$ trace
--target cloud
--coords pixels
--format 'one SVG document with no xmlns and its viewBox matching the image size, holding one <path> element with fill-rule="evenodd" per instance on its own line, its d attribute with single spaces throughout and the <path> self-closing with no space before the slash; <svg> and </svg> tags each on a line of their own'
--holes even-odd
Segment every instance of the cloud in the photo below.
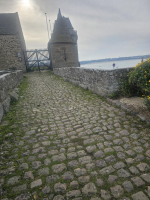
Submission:
<svg viewBox="0 0 150 200">
<path fill-rule="evenodd" d="M 47 13 L 48 20 L 50 20 L 52 26 L 57 17 L 59 7 L 65 17 L 69 17 L 75 30 L 77 30 L 78 36 L 78 42 L 79 56 L 80 60 L 100 59 L 100 58 L 124 56 L 129 56 L 143 54 L 150 54 L 150 22 L 150 1 L 148 0 L 104 0 L 62 0 L 27 0 L 30 2 L 30 6 L 25 6 L 22 2 L 26 0 L 0 0 L 0 12 L 18 12 L 20 19 L 26 43 L 28 48 L 46 48 L 48 41 L 45 13 Z"/>
</svg>

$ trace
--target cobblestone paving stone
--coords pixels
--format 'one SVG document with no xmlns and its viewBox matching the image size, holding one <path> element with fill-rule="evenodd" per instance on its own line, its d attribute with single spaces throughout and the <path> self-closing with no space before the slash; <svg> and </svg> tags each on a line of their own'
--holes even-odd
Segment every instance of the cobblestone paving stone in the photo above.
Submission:
<svg viewBox="0 0 150 200">
<path fill-rule="evenodd" d="M 27 199 L 54 200 L 109 200 L 113 199 L 126 200 L 150 200 L 150 132 L 149 128 L 135 117 L 127 114 L 119 109 L 110 105 L 99 97 L 87 91 L 68 83 L 48 72 L 43 72 L 39 73 L 35 72 L 26 74 L 28 85 L 21 100 L 16 104 L 16 121 L 13 126 L 19 130 L 16 136 L 12 133 L 8 132 L 7 136 L 16 138 L 13 143 L 7 139 L 1 146 L 1 154 L 0 187 L 2 200 L 29 200 Z"/>
</svg>

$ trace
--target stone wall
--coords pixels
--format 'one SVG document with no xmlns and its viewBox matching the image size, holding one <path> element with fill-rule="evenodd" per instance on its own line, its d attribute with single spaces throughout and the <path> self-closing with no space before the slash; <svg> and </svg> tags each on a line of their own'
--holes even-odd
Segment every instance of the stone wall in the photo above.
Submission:
<svg viewBox="0 0 150 200">
<path fill-rule="evenodd" d="M 19 35 L 0 35 L 0 70 L 16 69 L 26 71 L 25 63 L 22 49 L 22 45 L 20 40 L 21 40 Z M 19 60 L 18 55 L 18 53 L 21 53 L 21 60 Z"/>
<path fill-rule="evenodd" d="M 23 74 L 21 70 L 18 70 L 13 72 L 9 71 L 0 71 L 0 123 L 4 113 L 9 111 L 9 108 L 11 99 L 16 99 L 16 101 L 18 97 L 17 92 L 18 92 L 16 87 L 18 87 L 23 77 Z"/>
<path fill-rule="evenodd" d="M 52 62 L 52 67 L 55 68 L 73 67 L 79 67 L 78 56 L 78 54 L 77 45 L 73 44 L 67 44 L 63 43 L 61 44 L 50 44 L 49 50 L 50 48 L 50 55 Z"/>
<path fill-rule="evenodd" d="M 93 69 L 75 68 L 56 68 L 52 70 L 55 72 L 53 73 L 64 78 L 64 80 L 68 81 L 72 83 L 85 89 L 88 89 L 94 93 L 106 97 L 110 96 L 110 95 L 118 90 L 122 84 L 122 81 L 126 79 L 127 79 L 127 73 L 134 68 L 129 68 L 110 70 L 99 70 Z"/>
</svg>

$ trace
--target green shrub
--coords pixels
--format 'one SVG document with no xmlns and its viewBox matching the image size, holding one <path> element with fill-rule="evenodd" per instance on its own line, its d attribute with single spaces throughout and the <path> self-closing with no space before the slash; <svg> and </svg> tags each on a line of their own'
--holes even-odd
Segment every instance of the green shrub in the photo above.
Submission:
<svg viewBox="0 0 150 200">
<path fill-rule="evenodd" d="M 149 112 L 150 112 L 150 97 L 148 96 L 147 96 L 144 101 L 144 102 L 147 107 Z"/>
<path fill-rule="evenodd" d="M 122 89 L 121 87 L 121 92 L 123 96 L 142 96 L 141 100 L 142 99 L 145 99 L 145 104 L 150 112 L 150 58 L 145 61 L 138 64 L 136 66 L 133 70 L 129 72 L 128 76 L 128 80 L 124 81 L 123 84 Z"/>
<path fill-rule="evenodd" d="M 120 97 L 120 91 L 115 91 L 117 92 L 112 93 L 110 96 L 111 99 L 116 99 Z"/>
<path fill-rule="evenodd" d="M 128 75 L 129 77 L 129 81 L 128 79 L 129 85 L 132 87 L 130 88 L 134 88 L 133 95 L 135 94 L 140 95 L 144 95 L 146 96 L 150 94 L 150 57 L 147 61 L 139 63 L 134 69 L 135 70 L 130 71 Z"/>
<path fill-rule="evenodd" d="M 124 96 L 130 97 L 134 95 L 135 91 L 135 88 L 131 85 L 130 85 L 128 80 L 124 80 L 126 81 L 123 81 L 123 84 L 120 91 L 121 95 Z"/>
</svg>

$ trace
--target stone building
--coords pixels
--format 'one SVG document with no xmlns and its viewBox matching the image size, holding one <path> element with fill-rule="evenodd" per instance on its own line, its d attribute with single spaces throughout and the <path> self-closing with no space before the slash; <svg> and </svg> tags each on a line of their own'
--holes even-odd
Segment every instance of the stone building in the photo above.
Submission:
<svg viewBox="0 0 150 200">
<path fill-rule="evenodd" d="M 26 69 L 25 64 L 23 51 L 26 50 L 26 46 L 25 43 L 21 26 L 19 18 L 18 13 L 3 13 L 1 14 L 0 15 L 0 70 L 15 69 L 19 69 L 25 71 Z"/>
<path fill-rule="evenodd" d="M 74 29 L 69 19 L 70 18 L 65 18 L 65 17 L 61 15 L 60 8 L 58 13 L 57 20 L 55 20 L 54 29 L 50 40 L 48 44 L 49 51 L 50 53 L 50 57 L 52 65 L 52 68 L 73 67 L 79 67 L 78 55 L 77 40 L 78 38 L 77 33 Z"/>
</svg>

